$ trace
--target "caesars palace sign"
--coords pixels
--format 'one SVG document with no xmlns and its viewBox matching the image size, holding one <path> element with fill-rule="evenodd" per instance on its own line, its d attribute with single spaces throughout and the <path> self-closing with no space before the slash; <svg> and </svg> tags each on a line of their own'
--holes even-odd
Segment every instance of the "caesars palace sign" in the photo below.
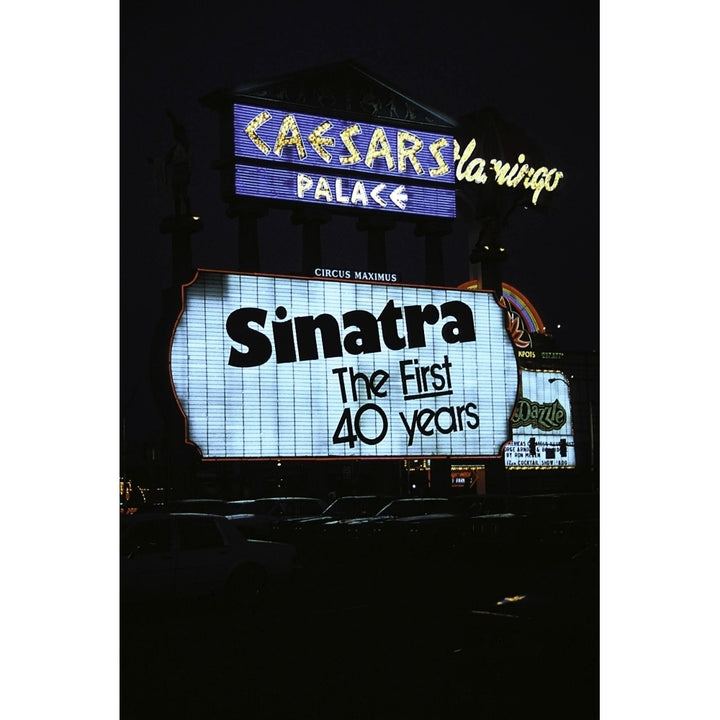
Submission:
<svg viewBox="0 0 720 720">
<path fill-rule="evenodd" d="M 513 163 L 473 156 L 478 142 L 472 138 L 464 148 L 451 136 L 365 123 L 351 122 L 302 113 L 285 113 L 258 106 L 235 104 L 233 108 L 233 138 L 235 161 L 235 191 L 237 195 L 285 200 L 447 218 L 455 217 L 455 181 L 483 184 L 492 176 L 498 185 L 532 191 L 532 203 L 536 204 L 541 193 L 555 191 L 564 174 L 555 168 L 533 167 L 521 153 Z"/>
<path fill-rule="evenodd" d="M 170 342 L 171 385 L 186 422 L 186 440 L 197 447 L 204 459 L 273 458 L 301 458 L 498 457 L 511 437 L 511 417 L 517 400 L 520 373 L 503 311 L 491 292 L 376 284 L 341 280 L 311 279 L 199 270 L 193 281 L 183 287 L 183 306 Z"/>
</svg>

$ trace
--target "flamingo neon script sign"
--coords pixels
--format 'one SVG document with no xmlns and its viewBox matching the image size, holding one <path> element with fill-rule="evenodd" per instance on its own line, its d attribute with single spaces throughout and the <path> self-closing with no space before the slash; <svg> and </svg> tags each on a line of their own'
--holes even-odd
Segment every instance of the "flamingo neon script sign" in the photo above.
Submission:
<svg viewBox="0 0 720 720">
<path fill-rule="evenodd" d="M 456 163 L 455 172 L 457 180 L 483 184 L 487 181 L 488 176 L 485 171 L 488 166 L 495 175 L 496 184 L 514 188 L 522 183 L 522 187 L 533 191 L 532 202 L 534 206 L 543 190 L 551 192 L 556 189 L 564 174 L 556 168 L 550 169 L 544 166 L 535 168 L 525 162 L 527 157 L 522 153 L 518 154 L 517 162 L 513 165 L 502 160 L 492 159 L 487 163 L 483 157 L 472 157 L 477 144 L 476 140 L 472 138 L 462 151 L 458 140 L 454 139 L 454 159 Z"/>
</svg>

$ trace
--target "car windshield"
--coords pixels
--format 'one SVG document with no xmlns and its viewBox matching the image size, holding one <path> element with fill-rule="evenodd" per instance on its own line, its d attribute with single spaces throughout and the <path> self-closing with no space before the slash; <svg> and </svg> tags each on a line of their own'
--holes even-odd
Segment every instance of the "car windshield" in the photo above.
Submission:
<svg viewBox="0 0 720 720">
<path fill-rule="evenodd" d="M 348 497 L 339 498 L 326 508 L 323 514 L 334 518 L 344 518 L 357 517 L 374 514 L 387 503 L 384 498 L 368 497 Z"/>
<path fill-rule="evenodd" d="M 211 514 L 224 512 L 225 502 L 217 499 L 183 499 L 168 502 L 166 509 L 172 512 L 209 513 Z"/>
<path fill-rule="evenodd" d="M 230 501 L 225 504 L 224 514 L 230 515 L 239 514 L 250 514 L 256 512 L 256 500 L 236 500 L 234 501 Z"/>
<path fill-rule="evenodd" d="M 245 512 L 264 515 L 270 514 L 278 505 L 277 501 L 269 499 L 259 499 L 252 501 L 252 503 Z"/>
<path fill-rule="evenodd" d="M 231 515 L 238 514 L 269 515 L 280 517 L 296 517 L 320 515 L 325 506 L 319 499 L 309 498 L 259 498 L 255 499 L 232 501 L 227 503 L 225 514 Z"/>
<path fill-rule="evenodd" d="M 291 512 L 297 516 L 310 516 L 319 514 L 323 511 L 323 507 L 322 503 L 315 500 L 310 499 L 306 500 L 299 500 L 294 502 L 292 506 Z"/>
<path fill-rule="evenodd" d="M 410 499 L 403 499 L 394 501 L 388 504 L 377 513 L 377 516 L 387 516 L 408 517 L 433 513 L 445 513 L 451 511 L 451 507 L 448 499 L 440 498 L 414 498 Z"/>
</svg>

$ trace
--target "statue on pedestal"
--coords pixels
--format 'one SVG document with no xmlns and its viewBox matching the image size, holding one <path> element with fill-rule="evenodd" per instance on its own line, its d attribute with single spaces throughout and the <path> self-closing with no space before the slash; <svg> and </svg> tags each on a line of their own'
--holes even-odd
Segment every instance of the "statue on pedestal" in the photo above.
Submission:
<svg viewBox="0 0 720 720">
<path fill-rule="evenodd" d="M 188 190 L 192 167 L 192 155 L 185 127 L 178 122 L 171 111 L 167 108 L 166 113 L 172 124 L 175 143 L 165 155 L 165 172 L 172 192 L 175 217 L 191 214 L 189 194 Z"/>
</svg>

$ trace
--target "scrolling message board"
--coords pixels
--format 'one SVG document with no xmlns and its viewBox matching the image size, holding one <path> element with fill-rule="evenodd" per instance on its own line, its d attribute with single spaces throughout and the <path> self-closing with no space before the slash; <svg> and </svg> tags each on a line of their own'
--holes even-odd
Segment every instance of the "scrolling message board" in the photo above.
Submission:
<svg viewBox="0 0 720 720">
<path fill-rule="evenodd" d="M 187 440 L 197 446 L 204 458 L 379 458 L 450 456 L 492 457 L 501 455 L 503 444 L 510 439 L 510 420 L 517 398 L 519 372 L 512 343 L 506 331 L 504 313 L 490 293 L 459 290 L 201 271 L 183 290 L 183 309 L 175 327 L 170 350 L 171 379 L 177 400 L 185 416 Z"/>
</svg>

